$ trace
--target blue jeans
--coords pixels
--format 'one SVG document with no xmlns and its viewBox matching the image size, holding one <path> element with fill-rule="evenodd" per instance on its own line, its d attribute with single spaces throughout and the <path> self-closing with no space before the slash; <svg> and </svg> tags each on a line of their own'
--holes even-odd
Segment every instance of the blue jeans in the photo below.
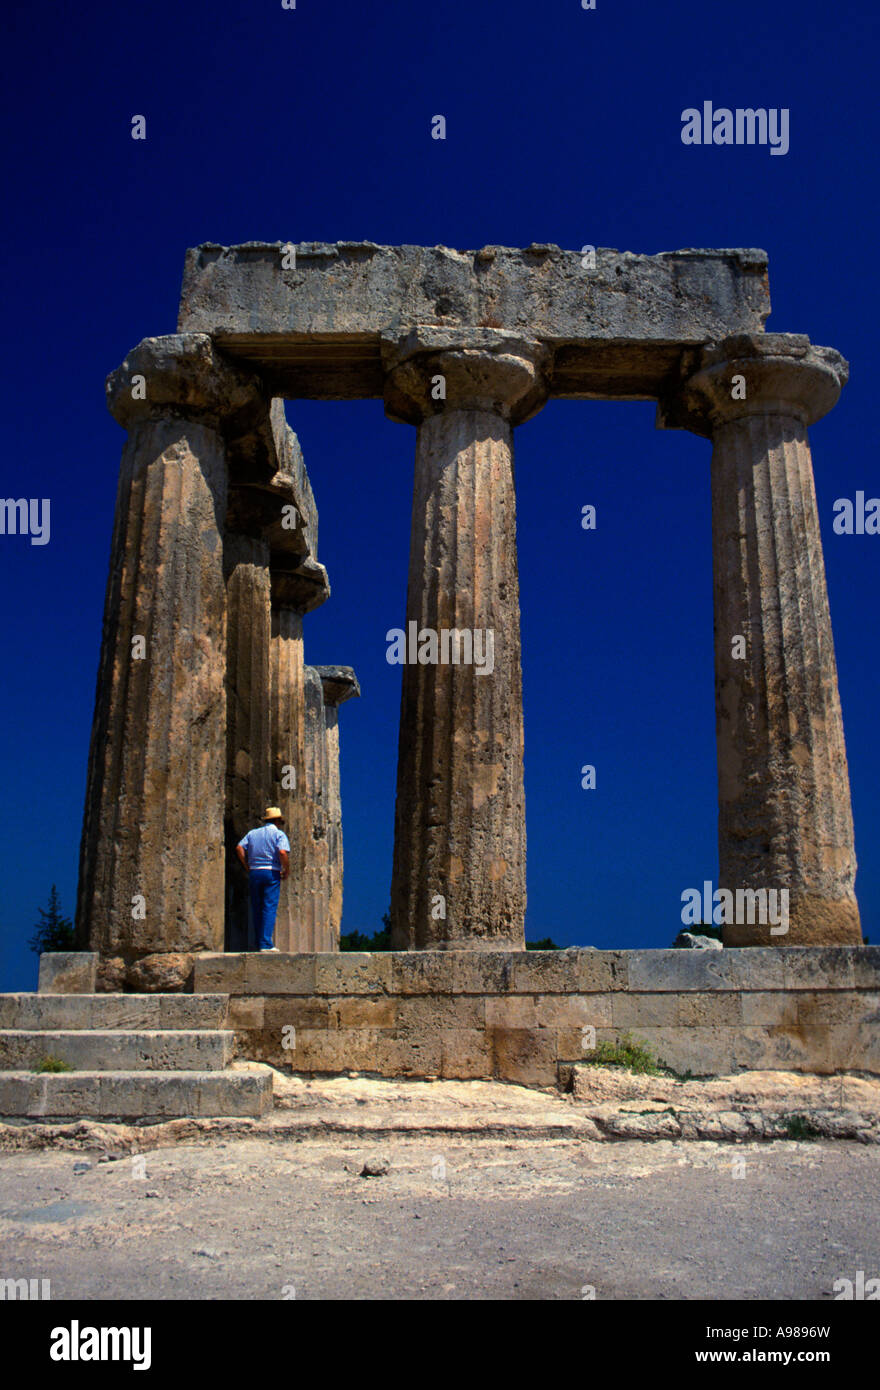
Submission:
<svg viewBox="0 0 880 1390">
<path fill-rule="evenodd" d="M 276 915 L 280 895 L 281 875 L 277 870 L 267 869 L 252 869 L 249 874 L 249 897 L 257 950 L 272 948 Z"/>
</svg>

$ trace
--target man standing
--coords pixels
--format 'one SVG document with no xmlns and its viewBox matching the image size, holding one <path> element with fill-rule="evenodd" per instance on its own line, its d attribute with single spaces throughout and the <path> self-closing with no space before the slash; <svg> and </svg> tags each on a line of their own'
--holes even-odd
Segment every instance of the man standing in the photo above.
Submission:
<svg viewBox="0 0 880 1390">
<path fill-rule="evenodd" d="M 263 824 L 247 833 L 236 847 L 237 854 L 249 877 L 249 897 L 258 951 L 276 951 L 273 940 L 281 881 L 289 878 L 290 844 L 282 828 L 284 818 L 279 807 L 268 807 L 262 819 Z"/>
</svg>

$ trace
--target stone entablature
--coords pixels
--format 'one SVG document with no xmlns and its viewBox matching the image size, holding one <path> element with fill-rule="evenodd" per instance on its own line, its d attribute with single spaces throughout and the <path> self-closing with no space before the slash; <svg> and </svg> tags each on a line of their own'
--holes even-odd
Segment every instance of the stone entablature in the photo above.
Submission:
<svg viewBox="0 0 880 1390">
<path fill-rule="evenodd" d="M 492 328 L 539 341 L 550 351 L 550 393 L 560 397 L 651 398 L 658 394 L 666 377 L 677 371 L 683 350 L 739 332 L 760 332 L 770 311 L 766 252 L 759 250 L 683 250 L 646 256 L 599 247 L 594 258 L 547 243 L 520 249 L 492 246 L 465 252 L 444 247 L 380 246 L 370 242 L 298 243 L 295 268 L 283 268 L 287 243 L 252 242 L 230 248 L 211 243 L 187 251 L 178 324 L 179 331 L 208 333 L 225 352 L 258 368 L 279 395 L 332 398 L 383 397 L 389 356 L 414 327 L 435 327 L 451 333 Z"/>
</svg>

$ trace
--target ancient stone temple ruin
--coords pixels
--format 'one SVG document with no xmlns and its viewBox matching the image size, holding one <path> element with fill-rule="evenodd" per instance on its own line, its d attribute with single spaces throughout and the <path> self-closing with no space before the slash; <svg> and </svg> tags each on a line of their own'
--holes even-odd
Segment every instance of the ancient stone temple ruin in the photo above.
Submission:
<svg viewBox="0 0 880 1390">
<path fill-rule="evenodd" d="M 522 702 L 512 435 L 551 398 L 655 399 L 660 427 L 692 430 L 711 439 L 720 885 L 732 889 L 788 889 L 791 919 L 784 942 L 758 922 L 728 928 L 726 945 L 861 944 L 849 784 L 807 428 L 834 406 L 848 371 L 842 356 L 799 335 L 763 332 L 769 308 L 766 256 L 759 251 L 683 251 L 647 257 L 602 250 L 590 258 L 542 244 L 519 250 L 250 243 L 236 247 L 205 245 L 187 253 L 178 332 L 141 341 L 107 382 L 109 408 L 128 433 L 120 475 L 82 841 L 78 925 L 82 945 L 99 954 L 105 988 L 148 988 L 182 979 L 196 953 L 247 950 L 245 886 L 232 849 L 268 802 L 282 806 L 291 832 L 292 869 L 279 914 L 277 944 L 288 953 L 336 950 L 343 892 L 337 709 L 359 687 L 352 670 L 304 665 L 303 621 L 331 592 L 318 552 L 317 510 L 299 444 L 285 417 L 283 400 L 379 398 L 392 419 L 416 426 L 414 497 L 406 621 L 418 631 L 492 634 L 492 673 L 454 660 L 404 664 L 391 911 L 394 949 L 521 951 L 524 947 L 525 845 Z M 744 637 L 747 660 L 731 658 L 735 636 Z"/>
<path fill-rule="evenodd" d="M 118 1116 L 260 1114 L 272 1105 L 273 1065 L 303 1072 L 502 1079 L 541 1086 L 568 1085 L 590 1048 L 630 1032 L 670 1068 L 707 1076 L 760 1068 L 880 1072 L 880 948 L 862 944 L 846 756 L 807 428 L 834 406 L 848 373 L 843 358 L 799 335 L 764 332 L 769 306 L 766 255 L 752 250 L 580 254 L 541 244 L 519 250 L 257 243 L 188 252 L 177 334 L 143 340 L 108 381 L 109 407 L 128 433 L 120 475 L 83 829 L 78 916 L 81 951 L 42 956 L 39 995 L 0 996 L 0 1026 L 10 1030 L 0 1062 L 0 1114 Z M 526 950 L 522 695 L 512 435 L 552 397 L 656 400 L 660 427 L 693 430 L 711 442 L 720 890 L 747 900 L 785 892 L 791 902 L 783 929 L 752 911 L 724 925 L 724 950 Z M 338 706 L 360 691 L 352 669 L 305 665 L 308 617 L 330 594 L 318 553 L 317 509 L 284 399 L 381 399 L 390 418 L 415 427 L 415 479 L 405 632 L 418 643 L 426 633 L 449 658 L 403 665 L 390 952 L 339 952 L 343 871 Z M 274 955 L 251 950 L 234 843 L 269 802 L 283 807 L 291 837 L 291 876 L 282 893 Z M 460 660 L 462 633 L 491 643 L 492 666 Z M 68 1061 L 72 1074 L 35 1075 L 31 1064 L 47 1052 Z"/>
</svg>

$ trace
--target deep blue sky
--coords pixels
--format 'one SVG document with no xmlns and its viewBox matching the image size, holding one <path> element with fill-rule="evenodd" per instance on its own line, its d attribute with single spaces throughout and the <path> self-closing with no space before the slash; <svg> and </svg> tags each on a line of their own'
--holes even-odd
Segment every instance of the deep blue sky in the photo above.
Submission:
<svg viewBox="0 0 880 1390">
<path fill-rule="evenodd" d="M 363 239 L 469 248 L 543 241 L 653 253 L 688 246 L 763 247 L 770 253 L 771 330 L 805 332 L 851 359 L 851 385 L 812 437 L 853 792 L 864 932 L 880 941 L 877 595 L 880 537 L 832 535 L 834 498 L 879 493 L 876 300 L 877 21 L 873 6 L 808 0 L 741 0 L 735 7 L 670 0 L 601 0 L 591 13 L 576 0 L 296 1 L 165 0 L 126 5 L 86 3 L 80 7 L 6 3 L 3 21 L 3 382 L 5 401 L 0 495 L 52 498 L 52 539 L 45 548 L 0 536 L 0 616 L 3 890 L 0 908 L 0 988 L 32 988 L 36 962 L 24 944 L 53 880 L 73 912 L 86 762 L 122 431 L 105 411 L 102 381 L 141 337 L 174 331 L 185 248 L 206 241 Z M 554 403 L 516 434 L 526 725 L 529 937 L 600 946 L 668 946 L 678 929 L 681 891 L 717 874 L 708 442 L 654 429 L 652 404 Z M 415 430 L 385 420 L 380 403 L 289 403 L 288 415 L 300 435 L 321 515 L 320 552 L 334 586 L 331 601 L 306 620 L 306 660 L 354 665 L 364 693 L 341 712 L 346 876 L 344 930 L 375 930 L 389 902 L 400 668 L 385 663 L 385 631 L 403 622 Z M 767 148 L 683 147 L 680 112 L 702 104 L 790 108 L 791 152 L 772 158 Z M 580 530 L 583 504 L 598 506 L 598 532 Z M 130 140 L 132 115 L 147 116 L 147 142 Z M 597 765 L 598 790 L 581 790 L 580 767 Z M 431 116 L 447 116 L 446 143 L 430 139 Z"/>
</svg>

